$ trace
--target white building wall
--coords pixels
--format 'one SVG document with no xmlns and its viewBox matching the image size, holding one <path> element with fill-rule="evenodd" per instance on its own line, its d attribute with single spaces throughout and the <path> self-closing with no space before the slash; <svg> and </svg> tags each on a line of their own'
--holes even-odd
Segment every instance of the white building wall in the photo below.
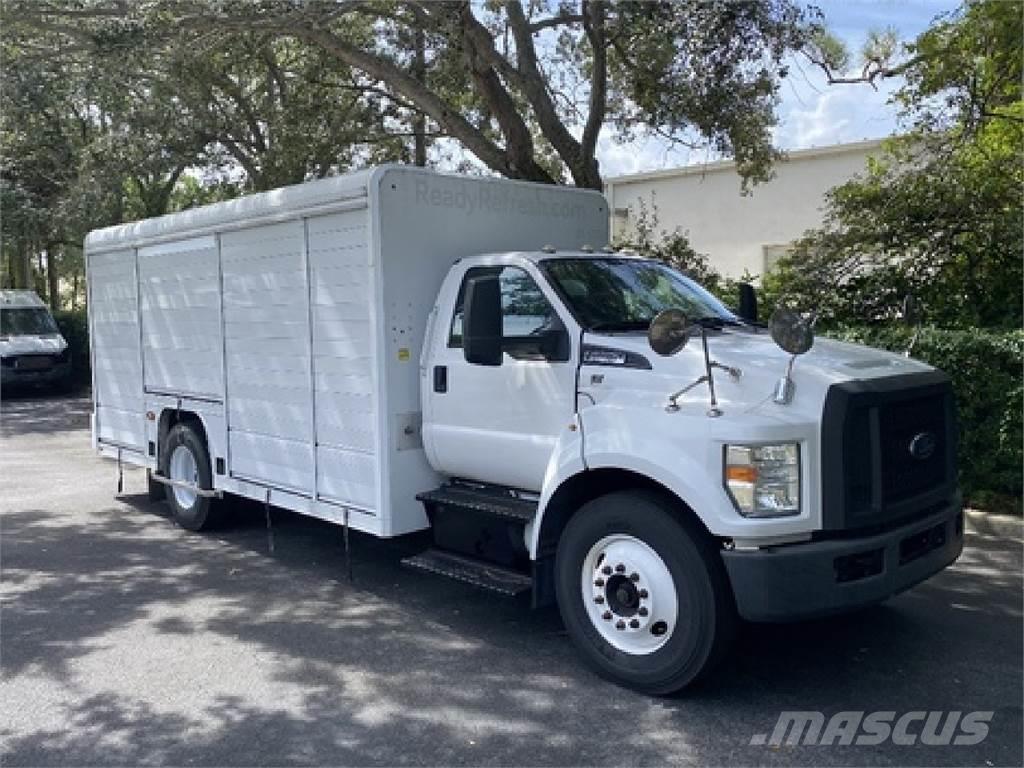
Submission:
<svg viewBox="0 0 1024 768">
<path fill-rule="evenodd" d="M 628 240 L 635 229 L 641 198 L 650 210 L 652 201 L 657 210 L 656 234 L 671 233 L 677 229 L 686 233 L 696 251 L 708 255 L 712 265 L 725 276 L 740 277 L 746 271 L 759 277 L 770 264 L 807 230 L 819 226 L 823 220 L 825 192 L 865 171 L 868 157 L 879 154 L 881 141 L 875 140 L 792 152 L 775 166 L 776 176 L 769 182 L 754 187 L 751 195 L 740 194 L 740 179 L 731 161 L 612 178 L 607 181 L 606 194 L 612 214 L 612 235 L 614 243 Z"/>
</svg>

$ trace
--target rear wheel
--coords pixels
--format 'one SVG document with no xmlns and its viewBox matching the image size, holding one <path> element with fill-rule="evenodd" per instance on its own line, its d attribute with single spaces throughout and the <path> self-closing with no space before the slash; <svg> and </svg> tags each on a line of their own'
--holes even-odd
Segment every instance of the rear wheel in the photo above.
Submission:
<svg viewBox="0 0 1024 768">
<path fill-rule="evenodd" d="M 711 671 L 730 645 L 736 622 L 734 605 L 719 554 L 705 532 L 675 512 L 669 499 L 646 490 L 612 493 L 589 502 L 571 519 L 560 540 L 556 561 L 556 589 L 563 622 L 584 657 L 603 676 L 645 693 L 666 694 L 679 690 Z"/>
<path fill-rule="evenodd" d="M 191 531 L 199 531 L 210 527 L 215 521 L 215 510 L 210 497 L 201 495 L 192 488 L 212 489 L 212 476 L 208 451 L 204 441 L 197 431 L 187 424 L 176 424 L 170 431 L 164 443 L 162 454 L 163 474 L 177 484 L 166 486 L 166 498 L 176 522 L 182 527 Z"/>
</svg>

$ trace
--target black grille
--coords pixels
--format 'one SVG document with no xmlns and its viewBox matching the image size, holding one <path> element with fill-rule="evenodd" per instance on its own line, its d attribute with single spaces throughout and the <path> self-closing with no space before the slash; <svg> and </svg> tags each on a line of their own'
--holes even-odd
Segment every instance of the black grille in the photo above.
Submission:
<svg viewBox="0 0 1024 768">
<path fill-rule="evenodd" d="M 952 391 L 948 377 L 938 371 L 832 385 L 826 399 L 822 430 L 823 521 L 825 530 L 844 530 L 902 522 L 928 513 L 938 501 L 950 499 L 956 492 L 955 449 L 955 414 Z"/>
<path fill-rule="evenodd" d="M 908 402 L 899 402 L 881 406 L 880 423 L 880 441 L 883 502 L 895 502 L 915 497 L 944 483 L 946 479 L 945 422 L 945 397 L 940 394 Z M 917 440 L 927 447 L 927 455 L 915 455 L 910 448 Z"/>
</svg>

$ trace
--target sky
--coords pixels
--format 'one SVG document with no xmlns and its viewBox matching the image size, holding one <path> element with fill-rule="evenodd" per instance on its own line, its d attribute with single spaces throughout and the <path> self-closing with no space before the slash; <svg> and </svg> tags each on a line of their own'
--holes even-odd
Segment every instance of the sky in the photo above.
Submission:
<svg viewBox="0 0 1024 768">
<path fill-rule="evenodd" d="M 794 58 L 790 76 L 783 82 L 778 113 L 780 120 L 775 132 L 775 146 L 785 150 L 801 149 L 889 136 L 898 130 L 896 108 L 886 102 L 899 83 L 892 80 L 880 83 L 877 91 L 867 84 L 829 85 L 820 71 Z M 927 28 L 936 17 L 955 9 L 960 3 L 953 0 L 818 0 L 815 4 L 822 10 L 828 28 L 845 42 L 851 53 L 852 64 L 857 65 L 857 54 L 870 31 L 893 27 L 901 40 L 910 41 Z M 670 148 L 660 139 L 643 139 L 620 145 L 612 139 L 610 130 L 604 130 L 599 140 L 598 157 L 605 178 L 706 162 L 717 158 L 705 152 Z"/>
</svg>

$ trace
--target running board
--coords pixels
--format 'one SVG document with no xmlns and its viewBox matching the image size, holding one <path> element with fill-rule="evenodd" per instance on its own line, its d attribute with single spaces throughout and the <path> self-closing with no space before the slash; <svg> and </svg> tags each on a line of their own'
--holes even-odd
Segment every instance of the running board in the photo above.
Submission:
<svg viewBox="0 0 1024 768">
<path fill-rule="evenodd" d="M 434 490 L 418 493 L 416 498 L 425 504 L 428 510 L 437 509 L 449 510 L 462 513 L 469 512 L 519 525 L 526 525 L 534 520 L 537 509 L 537 502 L 514 495 L 506 489 L 483 487 L 475 487 L 464 484 L 448 483 Z"/>
<path fill-rule="evenodd" d="M 525 574 L 462 555 L 438 549 L 429 549 L 419 554 L 403 559 L 402 564 L 411 569 L 439 575 L 508 597 L 516 597 L 532 590 L 533 580 Z"/>
</svg>

